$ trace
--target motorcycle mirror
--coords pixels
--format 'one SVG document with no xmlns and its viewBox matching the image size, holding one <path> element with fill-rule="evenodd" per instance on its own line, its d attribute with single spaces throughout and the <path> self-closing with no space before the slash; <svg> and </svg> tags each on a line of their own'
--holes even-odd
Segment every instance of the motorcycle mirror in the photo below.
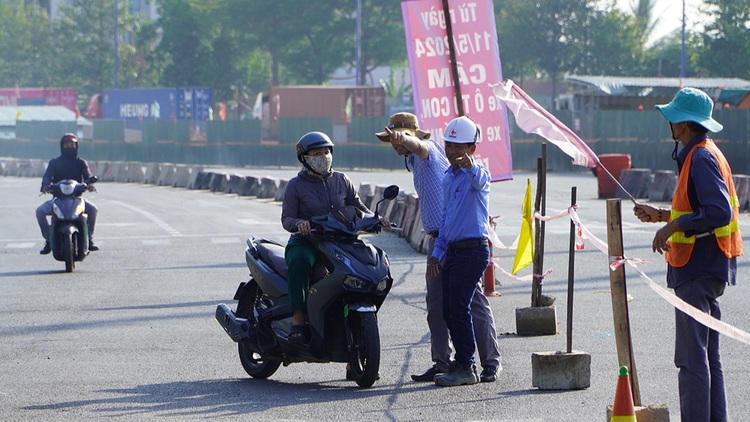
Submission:
<svg viewBox="0 0 750 422">
<path fill-rule="evenodd" d="M 391 185 L 386 187 L 383 194 L 383 198 L 376 204 L 375 211 L 375 216 L 379 215 L 378 210 L 379 206 L 383 201 L 387 200 L 391 200 L 397 197 L 399 192 L 399 187 L 396 185 Z"/>
<path fill-rule="evenodd" d="M 397 197 L 399 193 L 399 187 L 396 185 L 389 185 L 384 191 L 383 197 L 387 200 L 391 200 Z"/>
</svg>

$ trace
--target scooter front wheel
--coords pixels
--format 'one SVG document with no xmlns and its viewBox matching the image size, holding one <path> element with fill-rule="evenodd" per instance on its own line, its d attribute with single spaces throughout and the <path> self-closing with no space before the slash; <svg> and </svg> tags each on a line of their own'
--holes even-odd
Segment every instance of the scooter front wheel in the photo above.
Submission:
<svg viewBox="0 0 750 422">
<path fill-rule="evenodd" d="M 65 262 L 65 266 L 66 272 L 72 272 L 75 267 L 75 263 L 73 246 L 73 242 L 72 235 L 68 234 L 63 235 L 61 239 L 62 243 L 63 257 Z"/>
<path fill-rule="evenodd" d="M 356 383 L 361 387 L 368 387 L 372 386 L 378 377 L 380 357 L 380 350 L 379 333 L 376 315 L 372 313 L 349 312 L 349 322 L 351 331 L 353 348 L 350 352 L 349 362 L 352 376 Z"/>
</svg>

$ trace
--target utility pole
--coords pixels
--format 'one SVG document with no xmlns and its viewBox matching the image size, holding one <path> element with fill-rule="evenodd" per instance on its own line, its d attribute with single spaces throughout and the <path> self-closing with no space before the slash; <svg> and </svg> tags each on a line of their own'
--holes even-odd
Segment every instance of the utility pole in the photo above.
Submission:
<svg viewBox="0 0 750 422">
<path fill-rule="evenodd" d="M 684 0 L 682 2 L 682 20 L 681 43 L 680 70 L 681 86 L 682 84 L 682 79 L 684 79 L 686 75 L 685 56 L 685 41 L 686 19 L 686 1 Z"/>
<path fill-rule="evenodd" d="M 362 9 L 361 0 L 356 0 L 356 15 L 355 19 L 356 25 L 356 38 L 355 59 L 355 63 L 356 85 L 364 85 L 364 77 L 362 69 L 361 45 L 362 41 Z"/>
<path fill-rule="evenodd" d="M 118 27 L 119 15 L 118 0 L 114 0 L 114 32 L 113 30 L 114 38 L 113 61 L 113 88 L 118 88 L 119 61 L 118 50 L 119 49 L 118 42 L 119 36 Z"/>
</svg>

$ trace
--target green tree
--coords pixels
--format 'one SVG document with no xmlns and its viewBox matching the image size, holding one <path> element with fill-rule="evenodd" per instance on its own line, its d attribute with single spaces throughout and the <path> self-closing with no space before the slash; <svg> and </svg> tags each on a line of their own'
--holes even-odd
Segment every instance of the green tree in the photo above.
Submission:
<svg viewBox="0 0 750 422">
<path fill-rule="evenodd" d="M 49 20 L 45 11 L 36 5 L 25 6 L 23 0 L 0 1 L 0 25 L 3 29 L 0 33 L 0 47 L 3 52 L 3 58 L 0 62 L 0 86 L 10 87 L 16 84 L 20 86 L 50 86 L 51 82 L 49 63 L 53 55 L 49 47 L 51 40 L 52 32 L 49 27 Z"/>
<path fill-rule="evenodd" d="M 720 77 L 729 77 L 750 78 L 750 32 L 748 28 L 750 24 L 750 0 L 705 0 L 706 6 L 705 12 L 709 15 L 709 21 L 705 26 L 705 31 L 702 38 L 702 50 L 694 56 L 693 63 L 705 75 Z"/>
<path fill-rule="evenodd" d="M 74 0 L 69 4 L 60 6 L 60 18 L 53 22 L 53 29 L 55 36 L 52 43 L 54 58 L 49 64 L 52 71 L 51 86 L 72 86 L 78 88 L 79 96 L 84 99 L 114 85 L 114 47 L 115 5 L 114 0 Z M 118 41 L 118 58 L 121 65 L 118 69 L 118 79 L 130 72 L 127 59 L 137 50 L 127 39 L 130 34 L 135 34 L 138 27 L 138 18 L 129 14 L 129 1 L 118 1 L 117 26 L 120 37 Z"/>
</svg>

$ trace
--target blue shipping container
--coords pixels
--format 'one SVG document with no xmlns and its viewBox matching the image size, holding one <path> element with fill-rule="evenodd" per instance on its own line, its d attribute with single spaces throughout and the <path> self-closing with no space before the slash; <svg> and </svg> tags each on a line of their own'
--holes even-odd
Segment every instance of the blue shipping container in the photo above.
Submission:
<svg viewBox="0 0 750 422">
<path fill-rule="evenodd" d="M 189 88 L 154 88 L 132 89 L 115 89 L 105 90 L 102 105 L 103 118 L 125 120 L 127 128 L 139 129 L 143 120 L 184 120 L 203 121 L 208 119 L 211 102 L 211 88 L 191 87 Z"/>
</svg>

